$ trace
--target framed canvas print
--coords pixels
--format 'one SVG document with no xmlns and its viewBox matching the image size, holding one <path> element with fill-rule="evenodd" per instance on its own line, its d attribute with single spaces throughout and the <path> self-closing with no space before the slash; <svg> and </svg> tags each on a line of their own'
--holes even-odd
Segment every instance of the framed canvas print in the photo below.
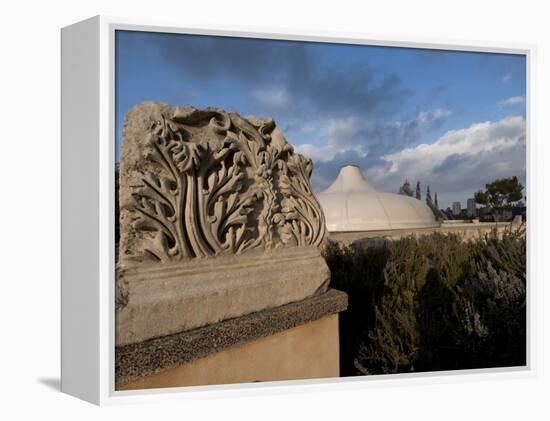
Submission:
<svg viewBox="0 0 550 421">
<path fill-rule="evenodd" d="M 255 390 L 261 387 L 332 387 L 345 381 L 360 386 L 381 378 L 402 382 L 456 376 L 524 375 L 533 371 L 530 343 L 531 285 L 528 274 L 530 139 L 530 63 L 533 47 L 443 44 L 305 33 L 247 32 L 234 28 L 183 28 L 171 24 L 96 17 L 62 29 L 62 391 L 98 404 Z"/>
</svg>

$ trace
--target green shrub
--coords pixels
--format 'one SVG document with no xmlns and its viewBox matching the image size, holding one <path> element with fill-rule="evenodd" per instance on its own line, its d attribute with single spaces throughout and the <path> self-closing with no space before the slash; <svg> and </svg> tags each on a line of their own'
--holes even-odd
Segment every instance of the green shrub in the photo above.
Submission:
<svg viewBox="0 0 550 421">
<path fill-rule="evenodd" d="M 526 245 L 524 231 L 507 232 L 499 239 L 496 232 L 474 242 L 463 242 L 459 235 L 435 234 L 418 238 L 410 237 L 388 242 L 376 247 L 341 246 L 330 241 L 323 253 L 332 272 L 331 287 L 348 292 L 349 308 L 340 317 L 341 357 L 341 375 L 374 374 L 525 365 L 526 335 Z"/>
</svg>

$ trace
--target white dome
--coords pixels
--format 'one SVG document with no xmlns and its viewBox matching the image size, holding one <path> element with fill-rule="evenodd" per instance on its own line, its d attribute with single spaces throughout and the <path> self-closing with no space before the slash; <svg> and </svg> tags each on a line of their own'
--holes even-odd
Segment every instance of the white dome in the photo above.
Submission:
<svg viewBox="0 0 550 421">
<path fill-rule="evenodd" d="M 319 200 L 324 212 L 328 231 L 332 232 L 353 231 L 366 231 L 436 227 L 439 226 L 432 211 L 423 201 L 408 196 L 389 193 L 378 192 L 368 184 L 360 170 L 357 166 L 349 165 L 342 168 L 337 178 L 329 188 L 318 195 Z"/>
</svg>

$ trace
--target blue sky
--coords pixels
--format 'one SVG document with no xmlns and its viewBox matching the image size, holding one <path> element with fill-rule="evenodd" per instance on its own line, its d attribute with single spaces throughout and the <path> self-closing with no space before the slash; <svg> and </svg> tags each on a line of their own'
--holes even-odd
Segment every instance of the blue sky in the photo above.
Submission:
<svg viewBox="0 0 550 421">
<path fill-rule="evenodd" d="M 190 105 L 200 108 L 210 106 L 236 111 L 243 115 L 272 116 L 291 144 L 314 161 L 313 186 L 317 192 L 329 186 L 342 165 L 352 163 L 360 166 L 369 182 L 378 190 L 396 192 L 406 177 L 413 184 L 420 180 L 423 190 L 429 185 L 432 193 L 437 191 L 441 207 L 448 207 L 453 200 L 460 200 L 465 208 L 466 198 L 495 178 L 517 175 L 525 186 L 525 122 L 526 68 L 525 57 L 520 55 L 479 53 L 401 48 L 184 35 L 128 31 L 116 31 L 116 106 L 117 160 L 119 156 L 120 137 L 124 116 L 129 109 L 140 102 L 150 100 L 176 105 Z"/>
</svg>

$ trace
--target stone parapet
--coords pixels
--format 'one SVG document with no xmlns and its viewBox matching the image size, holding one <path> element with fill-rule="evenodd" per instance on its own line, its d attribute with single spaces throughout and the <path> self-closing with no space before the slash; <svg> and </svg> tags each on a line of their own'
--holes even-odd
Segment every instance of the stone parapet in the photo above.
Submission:
<svg viewBox="0 0 550 421">
<path fill-rule="evenodd" d="M 168 370 L 176 368 L 196 360 L 263 338 L 269 337 L 293 328 L 337 314 L 347 308 L 347 294 L 331 289 L 324 293 L 300 301 L 253 313 L 195 329 L 116 348 L 116 379 L 117 389 L 125 388 L 125 385 Z M 331 335 L 338 335 L 338 327 L 336 324 L 331 331 Z M 338 364 L 337 354 L 334 363 Z"/>
<path fill-rule="evenodd" d="M 318 248 L 294 248 L 255 253 L 239 256 L 223 256 L 206 259 L 197 259 L 184 263 L 142 266 L 121 271 L 118 276 L 118 298 L 116 316 L 116 345 L 125 345 L 196 328 L 265 309 L 279 306 L 325 292 L 330 279 L 330 272 Z"/>
</svg>

